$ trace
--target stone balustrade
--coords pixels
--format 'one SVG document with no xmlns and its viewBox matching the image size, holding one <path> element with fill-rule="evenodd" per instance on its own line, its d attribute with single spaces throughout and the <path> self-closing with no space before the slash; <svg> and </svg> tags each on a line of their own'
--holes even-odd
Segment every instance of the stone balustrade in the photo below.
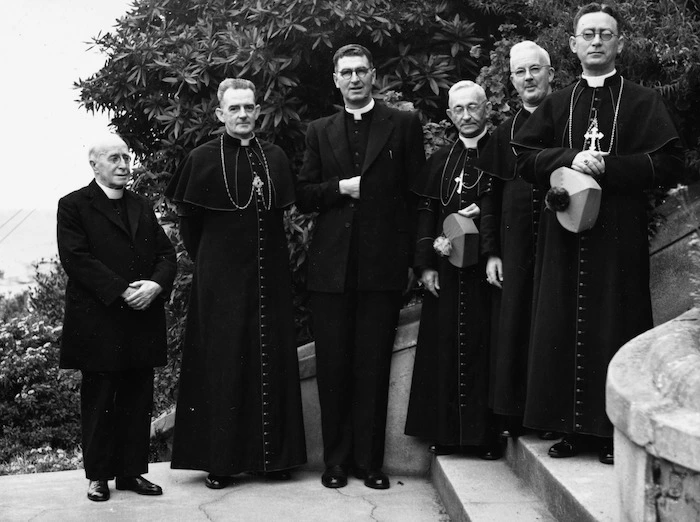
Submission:
<svg viewBox="0 0 700 522">
<path fill-rule="evenodd" d="M 633 522 L 662 521 L 700 521 L 700 309 L 694 308 L 632 340 L 620 349 L 609 366 L 606 391 L 607 413 L 615 427 L 615 469 L 619 488 L 621 520 Z"/>
</svg>

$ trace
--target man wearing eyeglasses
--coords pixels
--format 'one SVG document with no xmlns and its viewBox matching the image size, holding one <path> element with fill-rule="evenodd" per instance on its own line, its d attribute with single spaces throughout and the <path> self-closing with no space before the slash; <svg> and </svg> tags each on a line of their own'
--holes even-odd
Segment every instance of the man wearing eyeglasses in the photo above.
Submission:
<svg viewBox="0 0 700 522">
<path fill-rule="evenodd" d="M 491 106 L 482 87 L 471 81 L 459 81 L 450 88 L 447 114 L 459 132 L 459 138 L 451 145 L 441 148 L 430 157 L 422 174 L 414 188 L 420 199 L 418 207 L 416 253 L 413 265 L 425 289 L 406 424 L 405 433 L 430 441 L 429 450 L 437 455 L 472 451 L 485 460 L 496 460 L 502 456 L 495 419 L 488 405 L 490 348 L 490 288 L 484 277 L 486 259 L 496 251 L 493 227 L 486 224 L 496 219 L 490 208 L 491 178 L 475 165 L 488 139 L 487 124 Z M 441 236 L 447 236 L 445 223 L 460 217 L 463 226 L 475 226 L 478 231 L 478 247 L 469 261 L 448 257 L 449 253 L 440 247 Z"/>
<path fill-rule="evenodd" d="M 164 306 L 176 274 L 175 250 L 157 220 L 150 201 L 126 188 L 131 173 L 128 147 L 118 135 L 108 134 L 95 140 L 89 151 L 89 161 L 95 179 L 88 185 L 63 197 L 58 203 L 57 224 L 58 253 L 68 278 L 65 292 L 66 302 L 61 344 L 60 367 L 80 369 L 82 376 L 80 395 L 83 458 L 86 477 L 89 481 L 87 496 L 91 501 L 107 501 L 110 497 L 108 481 L 115 478 L 117 490 L 129 490 L 142 495 L 162 495 L 162 488 L 140 476 L 148 471 L 149 439 L 153 393 L 154 367 L 166 364 L 166 327 Z"/>
<path fill-rule="evenodd" d="M 662 185 L 673 173 L 682 170 L 679 136 L 659 94 L 623 78 L 616 69 L 615 60 L 624 47 L 622 19 L 610 4 L 590 3 L 581 8 L 574 18 L 574 33 L 569 40 L 571 50 L 581 60 L 582 77 L 573 85 L 546 98 L 513 139 L 519 175 L 546 190 L 550 187 L 550 173 L 562 166 L 594 178 L 603 190 L 599 213 L 592 229 L 574 233 L 562 228 L 554 211 L 543 212 L 538 235 L 529 372 L 524 422 L 529 427 L 566 433 L 564 439 L 550 447 L 549 456 L 556 458 L 572 457 L 584 449 L 597 450 L 600 462 L 613 464 L 612 426 L 605 412 L 605 373 L 612 356 L 625 342 L 652 327 L 645 190 Z"/>
<path fill-rule="evenodd" d="M 409 262 L 412 248 L 414 201 L 409 188 L 425 161 L 421 126 L 416 113 L 394 110 L 374 101 L 372 91 L 375 74 L 371 52 L 361 45 L 351 44 L 338 49 L 333 58 L 334 66 L 333 81 L 343 97 L 344 110 L 311 123 L 307 131 L 304 163 L 297 180 L 297 206 L 304 212 L 318 212 L 318 217 L 308 255 L 308 286 L 315 338 L 318 389 L 321 408 L 325 469 L 321 482 L 326 488 L 345 487 L 349 468 L 369 488 L 384 489 L 390 487 L 389 479 L 383 471 L 387 401 L 392 350 L 402 295 L 409 283 Z"/>
<path fill-rule="evenodd" d="M 505 416 L 507 430 L 513 437 L 522 431 L 522 422 L 526 393 L 528 352 L 530 329 L 530 317 L 536 240 L 544 193 L 539 188 L 527 182 L 516 174 L 516 159 L 510 141 L 550 92 L 554 73 L 548 52 L 530 40 L 516 43 L 510 50 L 510 79 L 523 105 L 515 115 L 502 123 L 492 134 L 477 165 L 493 175 L 493 198 L 497 220 L 485 223 L 496 228 L 493 232 L 498 239 L 495 250 L 486 265 L 486 278 L 489 283 L 500 290 L 500 296 L 496 292 L 494 307 L 497 313 L 498 327 L 493 329 L 492 348 L 495 352 L 492 360 L 496 362 L 493 372 L 492 392 L 490 400 L 495 413 Z M 539 435 L 547 439 L 557 437 L 549 431 Z"/>
</svg>

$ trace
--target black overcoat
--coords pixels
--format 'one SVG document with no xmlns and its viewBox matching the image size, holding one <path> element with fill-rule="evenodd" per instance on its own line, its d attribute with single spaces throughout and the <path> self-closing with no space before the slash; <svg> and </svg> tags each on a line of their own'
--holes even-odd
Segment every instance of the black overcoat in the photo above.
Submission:
<svg viewBox="0 0 700 522">
<path fill-rule="evenodd" d="M 362 173 L 359 201 L 339 194 L 339 180 L 354 177 L 353 160 L 346 135 L 344 111 L 312 122 L 307 131 L 304 164 L 296 182 L 297 206 L 303 212 L 319 212 L 308 256 L 308 275 L 307 286 L 309 291 L 341 293 L 344 289 L 353 226 L 358 226 L 361 232 L 359 240 L 357 289 L 361 291 L 397 291 L 405 288 L 412 247 L 415 196 L 409 191 L 425 161 L 420 121 L 415 113 L 392 109 L 378 103 L 374 108 Z"/>
<path fill-rule="evenodd" d="M 124 195 L 130 229 L 126 229 L 103 190 L 93 180 L 89 185 L 60 199 L 57 216 L 57 234 L 59 257 L 68 276 L 60 362 L 61 368 L 75 368 L 87 371 L 117 371 L 135 368 L 145 368 L 164 365 L 166 361 L 166 332 L 163 305 L 169 294 L 176 272 L 175 252 L 171 243 L 159 224 L 149 201 L 145 198 L 125 189 Z M 156 281 L 164 290 L 145 311 L 136 311 L 127 306 L 120 296 L 131 282 L 144 279 Z"/>
<path fill-rule="evenodd" d="M 605 157 L 605 174 L 600 180 L 602 195 L 597 221 L 590 230 L 576 234 L 563 229 L 552 211 L 544 210 L 539 226 L 537 245 L 527 393 L 524 424 L 537 429 L 611 437 L 612 426 L 605 412 L 605 385 L 608 364 L 618 349 L 630 339 L 652 327 L 647 226 L 647 189 L 659 186 L 682 169 L 679 136 L 660 96 L 652 90 L 623 79 L 616 74 L 605 80 L 604 87 L 592 88 L 583 80 L 547 97 L 514 137 L 518 174 L 547 190 L 551 172 L 562 166 L 570 166 L 574 157 L 584 148 L 584 136 L 593 117 L 597 113 L 601 149 L 610 154 Z"/>
</svg>

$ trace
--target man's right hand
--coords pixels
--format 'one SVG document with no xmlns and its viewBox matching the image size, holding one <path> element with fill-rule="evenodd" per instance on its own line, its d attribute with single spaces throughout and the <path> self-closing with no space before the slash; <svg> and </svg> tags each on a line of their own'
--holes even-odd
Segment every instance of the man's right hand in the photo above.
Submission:
<svg viewBox="0 0 700 522">
<path fill-rule="evenodd" d="M 439 279 L 439 275 L 436 270 L 428 269 L 423 269 L 421 277 L 421 282 L 426 289 L 430 292 L 436 297 L 439 297 L 438 291 L 440 290 Z"/>
<path fill-rule="evenodd" d="M 349 196 L 355 199 L 360 199 L 360 176 L 355 176 L 355 177 L 339 180 L 339 190 L 340 194 Z"/>
</svg>

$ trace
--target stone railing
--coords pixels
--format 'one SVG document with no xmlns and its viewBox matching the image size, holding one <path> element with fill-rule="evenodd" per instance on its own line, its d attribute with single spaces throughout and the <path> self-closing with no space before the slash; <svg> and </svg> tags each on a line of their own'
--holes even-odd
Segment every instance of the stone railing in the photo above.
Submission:
<svg viewBox="0 0 700 522">
<path fill-rule="evenodd" d="M 630 522 L 665 521 L 700 521 L 700 309 L 695 308 L 643 334 L 623 346 L 613 359 L 608 370 L 606 394 L 607 413 L 615 427 L 615 467 L 621 502 L 621 520 Z"/>
<path fill-rule="evenodd" d="M 383 469 L 390 473 L 413 474 L 427 473 L 430 465 L 430 454 L 427 450 L 427 443 L 403 434 L 415 355 L 415 349 L 421 306 L 414 306 L 402 310 L 395 340 L 391 368 L 386 436 L 386 451 Z M 298 348 L 299 366 L 308 461 L 306 467 L 312 469 L 323 469 L 321 425 L 316 378 L 315 348 L 313 342 Z M 160 448 L 159 453 L 160 460 L 170 460 L 170 453 L 175 414 L 173 410 L 154 420 L 151 426 L 151 438 L 158 440 Z"/>
</svg>

